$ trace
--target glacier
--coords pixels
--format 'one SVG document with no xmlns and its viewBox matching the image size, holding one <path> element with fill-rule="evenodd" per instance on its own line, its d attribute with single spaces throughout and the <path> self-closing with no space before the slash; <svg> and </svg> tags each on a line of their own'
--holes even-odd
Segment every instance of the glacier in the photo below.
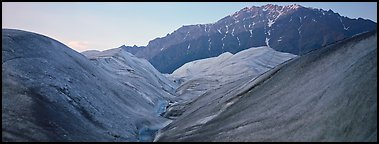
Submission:
<svg viewBox="0 0 379 144">
<path fill-rule="evenodd" d="M 172 94 L 177 85 L 170 81 L 156 70 L 146 60 L 140 59 L 120 49 L 115 49 L 101 52 L 93 51 L 84 55 L 77 52 L 55 40 L 35 33 L 11 29 L 2 29 L 2 36 L 3 43 L 2 52 L 2 111 L 3 141 L 152 141 L 157 130 L 167 124 L 170 120 L 162 117 L 160 114 L 169 102 L 176 99 Z"/>
<path fill-rule="evenodd" d="M 2 141 L 136 141 L 140 142 L 155 141 L 308 141 L 377 141 L 377 32 L 368 32 L 329 45 L 300 56 L 275 50 L 267 46 L 253 47 L 234 54 L 226 52 L 214 57 L 192 61 L 183 65 L 170 74 L 162 74 L 146 60 L 137 57 L 121 47 L 102 51 L 87 51 L 79 53 L 51 38 L 35 33 L 12 29 L 2 29 L 3 40 L 2 55 Z"/>
<path fill-rule="evenodd" d="M 169 125 L 160 130 L 159 136 L 154 141 L 237 141 L 241 142 L 248 141 L 283 141 L 287 142 L 302 141 L 306 142 L 321 141 L 372 141 L 377 141 L 377 35 L 375 31 L 359 35 L 310 52 L 304 55 L 296 57 L 278 65 L 258 76 L 247 76 L 208 91 L 197 97 L 189 103 L 176 109 L 176 113 L 180 112 Z M 178 73 L 184 75 L 191 72 L 184 69 Z"/>
</svg>

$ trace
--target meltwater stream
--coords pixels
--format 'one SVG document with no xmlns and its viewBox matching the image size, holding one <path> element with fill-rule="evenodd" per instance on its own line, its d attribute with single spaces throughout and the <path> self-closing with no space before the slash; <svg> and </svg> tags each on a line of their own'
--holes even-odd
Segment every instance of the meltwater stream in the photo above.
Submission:
<svg viewBox="0 0 379 144">
<path fill-rule="evenodd" d="M 141 129 L 139 130 L 138 137 L 138 141 L 143 142 L 151 142 L 154 140 L 158 133 L 158 131 L 172 122 L 172 120 L 168 119 L 167 120 L 161 123 L 154 125 L 143 125 Z M 169 104 L 169 102 L 167 101 L 161 100 L 157 102 L 159 103 L 158 104 L 156 108 L 156 114 L 160 116 L 165 119 L 167 119 L 161 116 L 161 114 L 165 112 L 167 107 Z"/>
</svg>

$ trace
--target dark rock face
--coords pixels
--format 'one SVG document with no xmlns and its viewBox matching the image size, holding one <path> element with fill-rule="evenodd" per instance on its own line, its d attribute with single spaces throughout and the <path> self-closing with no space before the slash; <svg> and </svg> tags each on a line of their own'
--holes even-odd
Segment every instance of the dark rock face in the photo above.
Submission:
<svg viewBox="0 0 379 144">
<path fill-rule="evenodd" d="M 326 11 L 319 9 L 308 8 L 297 5 L 282 6 L 270 5 L 271 4 L 260 7 L 247 7 L 212 24 L 201 24 L 184 26 L 164 37 L 152 40 L 145 48 L 141 49 L 135 53 L 136 56 L 144 58 L 148 60 L 162 73 L 171 73 L 176 69 L 185 63 L 194 60 L 217 56 L 224 52 L 230 52 L 234 54 L 240 51 L 248 48 L 268 45 L 272 48 L 278 51 L 301 55 L 310 51 L 339 40 L 350 37 L 356 34 L 376 29 L 376 23 L 369 20 L 359 19 L 352 19 L 342 16 L 330 10 Z"/>
<path fill-rule="evenodd" d="M 180 107 L 175 107 L 173 114 L 180 112 L 179 116 L 171 123 L 160 131 L 157 141 L 373 141 L 377 141 L 377 32 L 368 32 L 310 52 L 282 64 L 256 78 L 244 78 L 226 84 L 219 88 L 209 90 L 191 102 Z"/>
<path fill-rule="evenodd" d="M 18 30 L 2 29 L 2 36 L 2 137 L 2 141 L 137 141 L 152 140 L 151 126 L 159 129 L 159 125 L 167 121 L 157 113 L 159 107 L 169 101 L 170 93 L 164 91 L 165 87 L 154 87 L 159 84 L 163 85 L 162 78 L 151 79 L 151 84 L 143 81 L 150 81 L 145 75 L 153 77 L 159 74 L 147 70 L 141 75 L 134 75 L 142 73 L 140 69 L 148 69 L 153 66 L 143 66 L 148 61 L 140 61 L 125 54 L 121 57 L 116 55 L 112 57 L 99 59 L 114 63 L 118 60 L 125 63 L 124 67 L 111 64 L 107 70 L 96 65 L 90 60 L 59 42 L 47 37 L 37 34 Z M 120 73 L 113 72 L 112 76 L 108 70 L 120 70 L 126 67 L 127 64 L 129 71 L 125 70 Z M 132 67 L 138 65 L 139 69 Z M 129 79 L 133 84 L 128 83 Z M 140 93 L 141 89 L 146 90 Z M 137 63 L 131 65 L 133 61 Z M 143 88 L 144 84 L 149 84 Z M 146 134 L 146 129 L 150 131 Z"/>
<path fill-rule="evenodd" d="M 124 46 L 118 47 L 121 48 L 126 51 L 134 55 L 139 51 L 141 51 L 143 49 L 147 47 L 143 46 L 135 46 L 137 45 L 132 46 L 128 46 L 122 45 Z"/>
</svg>

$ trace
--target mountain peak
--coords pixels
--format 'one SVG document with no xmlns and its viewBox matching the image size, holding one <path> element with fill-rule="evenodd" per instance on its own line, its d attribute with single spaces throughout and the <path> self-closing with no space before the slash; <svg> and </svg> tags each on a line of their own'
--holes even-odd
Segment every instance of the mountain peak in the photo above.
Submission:
<svg viewBox="0 0 379 144">
<path fill-rule="evenodd" d="M 252 13 L 259 13 L 259 11 L 262 11 L 270 13 L 276 13 L 276 15 L 286 14 L 286 13 L 297 10 L 300 8 L 304 8 L 303 6 L 296 4 L 289 5 L 283 6 L 276 5 L 272 4 L 269 4 L 265 5 L 258 7 L 257 6 L 245 7 L 238 11 L 233 14 L 229 15 L 236 18 L 240 16 L 240 15 L 244 15 Z"/>
<path fill-rule="evenodd" d="M 264 10 L 264 11 L 268 10 L 275 11 L 284 11 L 290 9 L 291 9 L 295 10 L 300 8 L 304 8 L 304 7 L 298 4 L 294 4 L 290 5 L 282 6 L 272 4 L 269 4 L 259 7 L 260 8 Z"/>
<path fill-rule="evenodd" d="M 360 32 L 373 30 L 377 25 L 372 22 L 359 20 L 358 22 L 345 18 L 326 10 L 309 7 L 305 7 L 298 4 L 286 5 L 281 5 L 267 4 L 267 5 L 243 7 L 232 13 L 213 23 L 183 26 L 176 30 L 169 36 L 152 40 L 145 49 L 135 54 L 139 57 L 147 58 L 158 70 L 164 73 L 170 73 L 186 62 L 201 58 L 215 56 L 227 51 L 234 53 L 250 47 L 263 46 L 268 46 L 276 50 L 283 52 L 288 52 L 294 54 L 303 54 L 334 41 L 349 37 Z M 361 22 L 366 24 L 359 26 Z M 316 27 L 321 30 L 313 29 Z"/>
<path fill-rule="evenodd" d="M 275 5 L 271 4 L 267 4 L 267 5 L 262 6 L 263 10 L 278 11 L 283 11 L 296 10 L 300 8 L 304 8 L 303 6 L 296 4 L 289 5 L 283 6 Z"/>
<path fill-rule="evenodd" d="M 285 8 L 296 9 L 303 8 L 303 6 L 296 4 L 291 4 L 293 5 L 289 5 L 285 6 Z"/>
<path fill-rule="evenodd" d="M 271 4 L 267 4 L 267 5 L 262 6 L 264 10 L 274 10 L 280 7 L 283 7 L 281 6 Z"/>
</svg>

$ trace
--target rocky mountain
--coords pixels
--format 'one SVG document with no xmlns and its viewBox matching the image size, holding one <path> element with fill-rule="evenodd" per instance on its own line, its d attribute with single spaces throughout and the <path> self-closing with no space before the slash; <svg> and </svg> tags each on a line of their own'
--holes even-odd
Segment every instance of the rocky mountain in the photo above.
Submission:
<svg viewBox="0 0 379 144">
<path fill-rule="evenodd" d="M 259 7 L 254 6 L 244 8 L 211 24 L 201 24 L 184 26 L 162 38 L 157 38 L 149 42 L 147 46 L 140 49 L 129 47 L 130 51 L 138 57 L 144 58 L 150 61 L 154 67 L 163 73 L 171 73 L 184 64 L 191 61 L 205 58 L 217 56 L 225 52 L 229 52 L 233 54 L 251 47 L 268 46 L 278 51 L 290 53 L 297 55 L 302 55 L 308 52 L 339 40 L 341 40 L 363 32 L 375 30 L 377 24 L 373 21 L 360 18 L 356 19 L 352 19 L 340 15 L 330 10 L 325 10 L 305 7 L 298 5 L 293 5 L 281 6 L 269 4 Z"/>
<path fill-rule="evenodd" d="M 135 46 L 137 45 L 132 46 L 128 46 L 122 45 L 124 46 L 118 47 L 121 48 L 130 53 L 134 55 L 139 51 L 143 50 L 143 49 L 147 47 L 143 46 Z"/>
<path fill-rule="evenodd" d="M 155 141 L 373 141 L 377 141 L 377 32 L 373 31 L 356 36 L 312 51 L 304 55 L 289 60 L 258 76 L 250 75 L 236 79 L 217 88 L 211 89 L 187 103 L 174 107 L 170 106 L 165 114 L 176 116 L 171 123 L 159 131 Z M 173 73 L 187 76 L 196 70 L 189 68 L 191 64 L 187 64 Z M 195 66 L 198 72 L 205 73 L 213 68 L 204 67 L 198 60 L 199 65 Z M 223 63 L 223 59 L 230 59 L 231 55 L 227 53 L 213 59 Z M 193 88 L 189 87 L 183 90 L 190 90 Z"/>
<path fill-rule="evenodd" d="M 160 116 L 170 101 L 175 101 L 176 97 L 172 96 L 177 85 L 162 75 L 146 60 L 137 58 L 122 49 L 115 49 L 101 52 L 95 51 L 86 54 L 88 58 L 57 41 L 42 35 L 24 31 L 11 29 L 2 29 L 2 137 L 2 141 L 152 141 L 156 131 L 171 121 Z"/>
<path fill-rule="evenodd" d="M 369 20 L 347 18 L 333 12 L 296 5 L 283 6 L 267 5 L 259 7 L 247 7 L 212 24 L 191 25 L 182 27 L 167 36 L 150 41 L 147 46 L 124 46 L 103 51 L 92 50 L 78 53 L 60 42 L 39 34 L 13 29 L 2 29 L 2 141 L 200 141 L 377 141 L 377 40 L 376 23 Z"/>
</svg>

